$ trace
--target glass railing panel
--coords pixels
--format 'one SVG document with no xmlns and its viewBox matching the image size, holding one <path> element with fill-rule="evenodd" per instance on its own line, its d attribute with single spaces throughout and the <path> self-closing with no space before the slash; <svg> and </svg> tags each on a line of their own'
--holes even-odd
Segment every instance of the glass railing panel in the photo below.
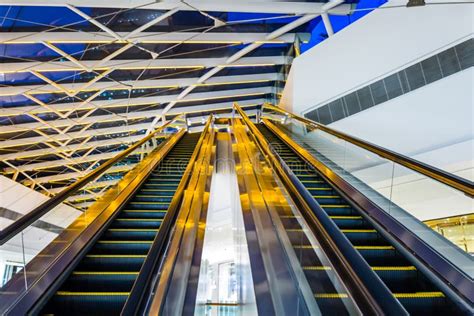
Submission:
<svg viewBox="0 0 474 316">
<path fill-rule="evenodd" d="M 104 192 L 102 196 L 89 207 L 82 209 L 77 209 L 64 204 L 60 204 L 42 216 L 4 244 L 0 246 L 0 273 L 1 278 L 0 297 L 0 315 L 3 307 L 5 308 L 23 292 L 30 287 L 63 252 L 91 225 L 98 216 L 107 209 L 125 188 L 130 180 L 136 178 L 140 172 L 141 168 L 134 168 L 164 141 L 168 139 L 182 129 L 182 122 L 177 124 L 173 124 L 154 136 L 141 146 L 136 148 L 122 159 L 114 164 L 97 177 L 96 181 L 88 183 L 85 191 L 101 181 L 112 181 L 116 175 L 123 171 L 122 176 L 117 176 L 115 183 Z M 118 181 L 123 177 L 128 179 L 122 182 Z M 128 144 L 127 149 L 134 144 Z M 4 225 L 3 229 L 9 225 Z"/>
<path fill-rule="evenodd" d="M 426 220 L 451 215 L 474 213 L 474 204 L 472 198 L 444 184 L 390 160 L 383 158 L 372 152 L 317 128 L 313 125 L 304 123 L 294 118 L 275 115 L 274 111 L 267 111 L 263 109 L 262 118 L 270 118 L 271 122 L 296 143 L 307 150 L 310 154 L 346 181 L 424 241 L 444 257 L 470 276 L 474 275 L 472 259 L 465 249 L 458 247 L 438 233 L 421 222 Z"/>
<path fill-rule="evenodd" d="M 314 304 L 307 302 L 307 307 L 312 315 L 325 314 L 335 314 L 339 313 L 353 315 L 360 313 L 348 291 L 323 249 L 317 238 L 312 232 L 310 227 L 305 219 L 286 191 L 281 191 L 287 201 L 278 203 L 281 207 L 270 211 L 275 228 L 282 244 L 287 254 L 289 263 L 292 268 L 296 280 L 304 297 L 310 297 L 315 300 Z M 305 295 L 305 291 L 310 291 L 309 295 Z M 283 187 L 282 183 L 279 187 Z"/>
</svg>

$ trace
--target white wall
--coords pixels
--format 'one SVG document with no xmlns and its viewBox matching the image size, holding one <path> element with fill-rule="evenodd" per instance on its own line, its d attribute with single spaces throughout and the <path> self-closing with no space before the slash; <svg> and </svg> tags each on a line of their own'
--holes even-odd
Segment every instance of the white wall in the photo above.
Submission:
<svg viewBox="0 0 474 316">
<path fill-rule="evenodd" d="M 428 5 L 423 7 L 379 9 L 372 12 L 301 55 L 294 59 L 288 80 L 282 99 L 282 106 L 286 107 L 298 114 L 319 106 L 406 67 L 473 36 L 474 4 L 462 4 L 460 5 Z M 403 1 L 389 1 L 384 7 L 407 3 Z"/>
<path fill-rule="evenodd" d="M 474 125 L 473 102 L 474 68 L 472 68 L 457 73 L 408 93 L 333 123 L 329 125 L 336 129 L 425 162 L 450 172 L 457 173 L 466 168 L 473 168 L 473 151 Z M 463 172 L 463 176 L 473 179 L 472 175 Z M 448 150 L 449 146 L 454 148 Z"/>
<path fill-rule="evenodd" d="M 415 8 L 380 9 L 376 10 L 295 59 L 282 97 L 281 106 L 298 114 L 302 114 L 407 67 L 441 51 L 473 37 L 474 23 L 474 4 L 461 4 L 457 5 L 431 5 Z M 333 128 L 361 138 L 472 180 L 474 180 L 474 68 L 470 68 L 331 124 Z M 424 220 L 465 213 L 474 212 L 474 203 L 461 197 L 457 197 L 437 183 L 422 181 L 406 174 L 397 176 L 392 194 L 398 204 L 420 219 Z M 355 175 L 369 181 L 371 186 L 389 196 L 390 172 L 381 172 L 380 166 L 358 170 Z M 407 2 L 390 1 L 385 7 Z"/>
</svg>

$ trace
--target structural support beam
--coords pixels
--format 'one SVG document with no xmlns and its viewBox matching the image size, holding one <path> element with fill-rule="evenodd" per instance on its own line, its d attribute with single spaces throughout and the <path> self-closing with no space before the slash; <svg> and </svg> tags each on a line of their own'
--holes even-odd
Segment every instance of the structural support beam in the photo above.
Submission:
<svg viewBox="0 0 474 316">
<path fill-rule="evenodd" d="M 154 69 L 167 69 L 206 68 L 220 66 L 225 66 L 226 58 L 186 58 L 143 60 L 123 60 L 119 59 L 113 60 L 107 60 L 111 55 L 115 54 L 118 50 L 99 62 L 87 60 L 80 61 L 84 66 L 96 71 L 105 70 L 112 68 L 116 70 L 131 70 Z M 81 71 L 81 68 L 77 67 L 74 63 L 66 61 L 52 61 L 50 62 L 27 62 L 15 63 L 5 62 L 0 69 L 0 73 L 18 73 L 34 71 L 39 72 L 74 71 Z M 233 64 L 234 66 L 249 67 L 262 65 L 281 65 L 291 63 L 292 59 L 285 56 L 261 56 L 259 57 L 249 57 L 243 58 Z"/>
<path fill-rule="evenodd" d="M 22 159 L 34 157 L 36 158 L 47 155 L 65 153 L 81 149 L 83 150 L 91 148 L 104 147 L 125 143 L 131 143 L 140 138 L 140 135 L 129 136 L 128 134 L 122 136 L 118 136 L 108 139 L 96 141 L 90 141 L 85 144 L 79 143 L 80 144 L 67 145 L 55 148 L 24 150 L 7 154 L 0 155 L 0 160 L 7 160 Z M 137 124 L 100 129 L 89 130 L 83 135 L 79 132 L 71 133 L 68 137 L 75 139 L 99 135 L 109 135 L 119 133 L 124 133 L 144 130 L 148 128 L 149 123 Z M 45 136 L 16 139 L 0 142 L 1 148 L 9 148 L 17 146 L 24 146 L 36 143 L 50 141 L 63 140 L 67 136 L 55 134 Z M 232 102 L 220 103 L 182 107 L 171 110 L 168 114 L 173 115 L 184 112 L 189 113 L 212 111 L 232 108 Z M 264 99 L 254 99 L 238 102 L 243 107 L 262 105 Z M 150 115 L 150 113 L 145 113 L 145 115 Z"/>
<path fill-rule="evenodd" d="M 177 94 L 152 97 L 143 97 L 128 99 L 105 100 L 95 101 L 92 104 L 79 102 L 51 104 L 48 106 L 53 110 L 62 112 L 66 112 L 72 109 L 80 109 L 82 110 L 98 108 L 103 109 L 108 108 L 127 107 L 131 107 L 139 105 L 150 105 L 166 103 L 176 99 Z M 225 98 L 235 98 L 247 96 L 255 96 L 273 92 L 273 87 L 261 87 L 259 88 L 236 89 L 194 93 L 187 96 L 180 102 L 196 101 L 213 100 Z M 26 113 L 44 113 L 50 110 L 39 106 L 24 106 L 22 107 L 17 107 L 0 109 L 0 117 L 5 116 L 11 116 L 22 115 Z M 12 126 L 0 126 L 0 133 L 13 132 L 26 130 L 21 126 L 28 126 L 29 130 L 34 125 L 16 124 Z M 139 112 L 121 113 L 116 120 L 145 117 Z M 74 119 L 56 120 L 51 122 L 59 122 L 60 126 L 64 126 L 73 124 L 78 121 Z M 85 124 L 90 122 L 91 118 L 87 118 L 77 123 Z M 103 116 L 108 121 L 113 120 L 110 115 Z M 101 121 L 101 118 L 96 118 L 96 121 Z M 51 123 L 55 126 L 59 123 Z"/>
<path fill-rule="evenodd" d="M 310 15 L 305 15 L 294 21 L 272 32 L 265 37 L 265 40 L 274 40 L 296 28 L 310 21 L 319 15 L 313 14 L 308 14 Z M 164 119 L 167 112 L 172 108 L 181 100 L 185 98 L 196 86 L 190 86 L 182 92 L 177 98 L 177 99 L 169 103 L 165 108 L 160 116 L 156 116 L 149 127 L 148 132 L 151 132 L 160 119 Z M 263 42 L 256 42 L 249 45 L 237 52 L 226 60 L 225 64 L 229 66 L 247 54 L 253 51 L 262 45 L 263 45 Z M 219 72 L 223 68 L 218 66 L 213 68 L 207 72 L 197 80 L 198 84 L 205 82 L 210 78 Z M 322 6 L 324 12 L 329 9 L 339 4 L 341 0 L 337 0 L 338 2 L 333 6 L 331 2 Z"/>
<path fill-rule="evenodd" d="M 334 33 L 331 22 L 330 21 L 329 17 L 327 13 L 322 13 L 321 16 L 328 35 L 329 36 L 335 35 L 334 34 Z"/>
<path fill-rule="evenodd" d="M 296 1 L 286 2 L 281 1 L 277 3 L 272 0 L 264 0 L 256 1 L 246 0 L 242 1 L 226 0 L 187 0 L 185 5 L 183 1 L 173 0 L 154 2 L 147 0 L 136 0 L 132 1 L 128 0 L 103 1 L 87 0 L 3 0 L 2 5 L 23 6 L 66 6 L 67 4 L 78 7 L 113 8 L 127 8 L 131 9 L 136 8 L 152 10 L 171 10 L 177 8 L 183 11 L 191 11 L 198 10 L 203 11 L 226 12 L 268 13 L 281 14 L 301 15 L 306 14 L 319 14 L 323 12 L 324 3 L 320 3 Z M 342 5 L 329 10 L 329 14 L 340 15 L 348 15 L 351 11 L 352 5 Z"/>
<path fill-rule="evenodd" d="M 106 32 L 97 32 L 93 33 L 81 32 L 1 32 L 0 41 L 1 44 L 22 44 L 49 43 L 49 45 L 58 43 L 69 44 L 73 43 L 96 44 L 118 43 L 141 44 L 156 43 L 169 44 L 185 42 L 189 44 L 234 44 L 249 43 L 263 41 L 266 43 L 291 43 L 297 34 L 288 34 L 277 40 L 268 40 L 265 33 L 249 33 L 208 32 L 204 33 L 190 32 L 147 32 L 135 33 L 132 37 L 128 37 L 132 33 L 121 32 L 113 33 L 121 39 L 117 39 Z M 308 38 L 309 34 L 305 33 L 297 35 Z M 129 39 L 125 40 L 126 36 Z"/>
<path fill-rule="evenodd" d="M 68 54 L 51 43 L 50 42 L 42 41 L 40 42 L 55 52 L 64 57 L 76 65 L 82 70 L 88 72 L 92 71 L 90 70 L 92 69 L 88 68 L 85 66 L 75 58 L 69 54 Z"/>
<path fill-rule="evenodd" d="M 13 173 L 16 170 L 20 172 L 30 171 L 41 170 L 69 165 L 74 165 L 109 159 L 117 155 L 120 152 L 114 151 L 99 154 L 89 155 L 85 155 L 81 157 L 65 159 L 53 160 L 44 162 L 36 163 L 29 164 L 16 167 L 16 169 L 10 167 L 5 169 L 4 172 L 7 174 Z M 143 151 L 137 151 L 136 154 L 140 153 Z M 147 152 L 146 150 L 143 152 Z"/>
<path fill-rule="evenodd" d="M 61 84 L 61 91 L 54 86 L 48 85 L 36 85 L 5 87 L 0 87 L 0 96 L 19 95 L 23 95 L 33 100 L 31 95 L 40 94 L 63 93 L 63 90 L 67 90 L 71 94 L 75 95 L 80 92 L 93 91 L 97 91 L 128 90 L 132 89 L 172 88 L 185 87 L 193 85 L 204 85 L 197 83 L 198 77 L 192 77 L 188 78 L 159 79 L 141 80 L 129 80 L 117 82 L 115 81 L 103 81 L 97 82 L 98 78 L 85 83 L 65 83 Z M 228 85 L 235 84 L 243 84 L 274 81 L 280 81 L 284 78 L 282 74 L 274 73 L 263 73 L 261 74 L 255 74 L 236 76 L 223 76 L 212 78 L 205 85 L 210 86 Z M 38 100 L 34 101 L 43 107 L 52 109 L 51 105 L 48 105 Z M 96 78 L 102 77 L 108 75 L 104 73 Z M 92 100 L 87 101 L 89 104 Z"/>
</svg>

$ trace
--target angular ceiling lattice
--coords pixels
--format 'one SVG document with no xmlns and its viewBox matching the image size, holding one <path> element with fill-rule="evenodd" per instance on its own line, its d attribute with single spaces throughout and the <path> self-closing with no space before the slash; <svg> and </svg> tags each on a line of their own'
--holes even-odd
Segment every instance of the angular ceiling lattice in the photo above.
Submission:
<svg viewBox="0 0 474 316">
<path fill-rule="evenodd" d="M 197 118 L 212 112 L 222 113 L 229 112 L 235 100 L 253 112 L 266 101 L 275 102 L 284 84 L 286 74 L 294 54 L 294 45 L 308 40 L 308 23 L 322 13 L 344 15 L 351 7 L 339 1 L 329 2 L 284 2 L 260 1 L 243 4 L 232 1 L 176 1 L 156 2 L 134 1 L 62 1 L 14 0 L 0 3 L 0 166 L 2 174 L 48 195 L 54 195 L 94 168 L 140 139 L 148 132 L 177 113 L 184 113 Z M 70 198 L 70 203 L 78 208 L 85 208 L 133 167 L 132 163 L 114 169 Z"/>
</svg>

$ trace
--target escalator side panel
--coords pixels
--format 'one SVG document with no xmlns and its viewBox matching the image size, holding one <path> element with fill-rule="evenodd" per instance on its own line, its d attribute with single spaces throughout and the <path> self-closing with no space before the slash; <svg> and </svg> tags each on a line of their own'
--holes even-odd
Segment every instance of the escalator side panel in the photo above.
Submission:
<svg viewBox="0 0 474 316">
<path fill-rule="evenodd" d="M 411 314 L 445 313 L 452 315 L 458 314 L 456 307 L 444 294 L 415 267 L 370 223 L 337 192 L 323 177 L 264 125 L 256 126 L 272 145 L 277 153 L 289 166 L 301 182 L 312 195 L 315 200 L 329 216 L 357 250 L 407 310 Z"/>
</svg>

